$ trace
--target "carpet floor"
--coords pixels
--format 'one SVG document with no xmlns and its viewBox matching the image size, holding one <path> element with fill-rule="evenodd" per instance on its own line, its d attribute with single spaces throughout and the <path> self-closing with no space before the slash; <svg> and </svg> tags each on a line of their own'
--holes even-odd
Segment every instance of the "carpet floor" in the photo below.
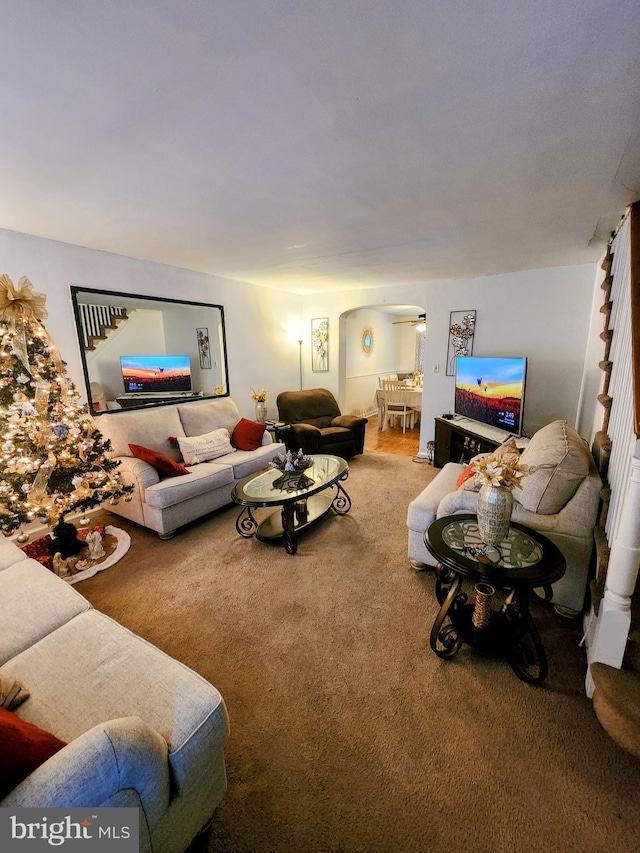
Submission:
<svg viewBox="0 0 640 853">
<path fill-rule="evenodd" d="M 438 609 L 432 572 L 414 572 L 407 559 L 406 505 L 437 472 L 406 457 L 370 453 L 353 459 L 346 488 L 354 502 L 349 516 L 327 518 L 303 534 L 295 557 L 280 547 L 239 538 L 235 530 L 236 508 L 228 507 L 182 530 L 172 541 L 160 541 L 155 534 L 104 513 L 107 522 L 126 529 L 132 536 L 131 550 L 118 564 L 76 587 L 97 607 L 203 675 L 221 691 L 230 715 L 231 733 L 226 752 L 229 788 L 208 832 L 193 843 L 189 853 L 379 853 L 561 851 L 637 853 L 640 836 L 640 763 L 618 748 L 602 730 L 584 693 L 585 660 L 579 621 L 563 621 L 548 605 L 531 604 L 547 652 L 550 671 L 545 684 L 533 687 L 518 680 L 504 660 L 486 657 L 464 646 L 452 661 L 439 660 L 429 649 L 429 631 Z"/>
</svg>

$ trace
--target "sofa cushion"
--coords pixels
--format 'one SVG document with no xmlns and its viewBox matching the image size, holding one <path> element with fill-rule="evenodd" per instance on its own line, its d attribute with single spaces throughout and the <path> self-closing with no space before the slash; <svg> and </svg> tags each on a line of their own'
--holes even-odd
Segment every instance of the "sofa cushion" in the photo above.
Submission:
<svg viewBox="0 0 640 853">
<path fill-rule="evenodd" d="M 214 400 L 194 402 L 177 406 L 179 416 L 185 435 L 191 437 L 205 434 L 215 429 L 226 428 L 230 436 L 240 419 L 240 415 L 236 404 L 228 396 Z M 170 430 L 165 432 L 165 436 L 177 434 Z"/>
<path fill-rule="evenodd" d="M 143 446 L 129 443 L 129 448 L 133 456 L 149 463 L 159 472 L 171 477 L 186 475 L 190 472 L 185 467 L 160 451 L 155 451 Z"/>
<path fill-rule="evenodd" d="M 231 445 L 229 431 L 225 428 L 220 428 L 204 434 L 191 437 L 177 437 L 178 444 L 184 461 L 186 465 L 195 465 L 202 462 L 209 461 L 228 454 L 235 451 Z"/>
<path fill-rule="evenodd" d="M 164 738 L 169 748 L 169 759 L 173 773 L 173 781 L 179 794 L 199 784 L 218 751 L 224 747 L 228 731 L 226 711 L 220 693 L 199 675 L 101 613 L 93 610 L 77 617 L 25 651 L 3 667 L 3 671 L 18 677 L 31 688 L 31 698 L 18 710 L 22 717 L 70 742 L 93 727 L 110 720 L 134 716 L 141 718 Z"/>
<path fill-rule="evenodd" d="M 145 489 L 144 500 L 148 505 L 158 509 L 163 509 L 189 499 L 228 485 L 230 494 L 234 478 L 232 465 L 219 464 L 224 461 L 224 457 L 216 462 L 206 462 L 198 465 L 191 469 L 188 476 L 176 478 L 167 478 Z"/>
<path fill-rule="evenodd" d="M 14 564 L 19 561 L 25 560 L 27 556 L 21 548 L 14 542 L 2 535 L 0 535 L 0 571 Z"/>
<path fill-rule="evenodd" d="M 514 490 L 514 499 L 525 508 L 542 515 L 557 514 L 574 495 L 583 480 L 589 473 L 590 455 L 587 445 L 573 427 L 565 421 L 559 420 L 551 423 L 536 432 L 520 458 L 523 465 L 527 465 L 534 470 L 521 479 L 522 488 Z"/>
<path fill-rule="evenodd" d="M 242 417 L 232 432 L 231 439 L 232 446 L 240 450 L 252 451 L 261 446 L 264 433 L 266 428 L 265 424 L 243 418 Z"/>
<path fill-rule="evenodd" d="M 34 560 L 26 558 L 0 572 L 0 666 L 17 654 L 77 615 L 90 609 L 90 603 L 69 585 Z"/>
<path fill-rule="evenodd" d="M 280 443 L 271 443 L 262 445 L 253 451 L 246 451 L 238 450 L 234 453 L 228 456 L 222 457 L 216 460 L 217 464 L 229 466 L 233 477 L 237 480 L 266 468 L 275 455 L 285 451 L 285 446 Z"/>
<path fill-rule="evenodd" d="M 160 406 L 146 409 L 101 415 L 97 421 L 97 426 L 104 436 L 110 438 L 113 456 L 133 456 L 129 448 L 130 443 L 146 447 L 166 454 L 175 461 L 181 461 L 179 450 L 168 443 L 167 439 L 168 435 L 181 436 L 185 435 L 179 415 L 177 406 Z"/>
<path fill-rule="evenodd" d="M 0 707 L 0 742 L 2 746 L 2 760 L 0 764 L 0 800 L 49 758 L 66 745 L 64 741 L 30 723 L 23 720 L 14 713 Z"/>
</svg>

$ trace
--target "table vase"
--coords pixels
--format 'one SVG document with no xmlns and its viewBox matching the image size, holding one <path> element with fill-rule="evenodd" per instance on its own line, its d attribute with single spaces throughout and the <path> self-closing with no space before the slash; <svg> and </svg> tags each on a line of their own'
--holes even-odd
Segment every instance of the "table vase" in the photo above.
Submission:
<svg viewBox="0 0 640 853">
<path fill-rule="evenodd" d="M 480 538 L 485 544 L 495 546 L 500 544 L 507 534 L 509 527 L 513 505 L 513 497 L 511 489 L 505 486 L 496 486 L 487 484 L 482 486 L 478 494 L 477 509 L 478 526 Z"/>
<path fill-rule="evenodd" d="M 264 401 L 257 401 L 255 404 L 255 411 L 256 421 L 259 423 L 265 423 L 266 419 L 267 411 L 267 403 Z"/>
<path fill-rule="evenodd" d="M 479 630 L 485 630 L 490 627 L 491 617 L 491 602 L 495 594 L 495 590 L 490 584 L 480 582 L 475 587 L 475 603 L 472 618 L 472 623 L 475 628 Z"/>
</svg>

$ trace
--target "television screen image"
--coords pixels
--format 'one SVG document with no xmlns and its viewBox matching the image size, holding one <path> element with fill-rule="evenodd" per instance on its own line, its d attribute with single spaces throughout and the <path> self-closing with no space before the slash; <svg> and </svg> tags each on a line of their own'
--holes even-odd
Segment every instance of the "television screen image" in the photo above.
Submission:
<svg viewBox="0 0 640 853">
<path fill-rule="evenodd" d="M 456 358 L 455 407 L 455 413 L 491 426 L 499 428 L 519 436 L 522 432 L 522 425 L 526 372 L 526 358 L 510 358 L 465 356 Z"/>
<path fill-rule="evenodd" d="M 188 392 L 192 390 L 190 362 L 189 356 L 158 355 L 158 356 L 120 356 L 122 376 L 126 393 L 155 393 Z"/>
</svg>

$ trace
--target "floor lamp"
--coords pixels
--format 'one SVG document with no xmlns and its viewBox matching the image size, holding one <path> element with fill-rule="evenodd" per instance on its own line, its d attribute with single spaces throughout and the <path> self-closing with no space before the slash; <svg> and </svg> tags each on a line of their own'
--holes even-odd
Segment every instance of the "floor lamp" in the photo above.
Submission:
<svg viewBox="0 0 640 853">
<path fill-rule="evenodd" d="M 302 349 L 303 339 L 298 337 L 299 349 L 299 366 L 300 386 L 300 390 L 303 391 L 303 383 L 302 360 Z"/>
</svg>

